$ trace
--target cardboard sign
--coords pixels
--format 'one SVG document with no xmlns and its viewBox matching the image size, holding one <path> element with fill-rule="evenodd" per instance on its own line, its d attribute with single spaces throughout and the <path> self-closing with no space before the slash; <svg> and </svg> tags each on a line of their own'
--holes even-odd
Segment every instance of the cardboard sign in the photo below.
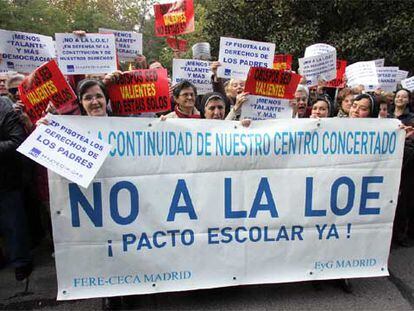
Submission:
<svg viewBox="0 0 414 311">
<path fill-rule="evenodd" d="M 58 64 L 63 74 L 71 75 L 80 74 L 88 74 L 111 73 L 117 70 L 116 52 L 115 45 L 115 38 L 113 34 L 87 34 L 84 36 L 79 36 L 68 33 L 55 33 L 56 41 L 56 45 Z"/>
<path fill-rule="evenodd" d="M 168 77 L 166 69 L 149 69 L 147 70 L 136 70 L 125 72 L 114 80 L 115 81 L 109 85 L 108 89 L 112 110 L 115 115 L 128 115 L 146 112 L 157 112 L 170 110 L 171 105 L 169 95 Z"/>
<path fill-rule="evenodd" d="M 249 95 L 246 103 L 244 103 L 242 107 L 240 119 L 244 119 L 247 118 L 253 120 L 282 119 L 292 118 L 292 109 L 289 104 L 289 100 L 285 99 L 265 97 L 261 96 Z"/>
<path fill-rule="evenodd" d="M 318 85 L 318 81 L 329 81 L 336 78 L 336 51 L 337 50 L 318 55 L 299 59 L 299 70 L 300 74 L 306 77 L 308 87 Z"/>
<path fill-rule="evenodd" d="M 62 300 L 144 294 L 244 285 L 383 276 L 387 276 L 393 223 L 398 196 L 405 137 L 405 131 L 398 128 L 399 119 L 383 119 L 379 127 L 378 119 L 354 119 L 334 118 L 263 121 L 253 122 L 248 129 L 235 122 L 187 119 L 151 120 L 132 118 L 76 117 L 76 125 L 111 144 L 113 149 L 88 189 L 83 189 L 53 173 L 49 174 L 50 201 L 58 286 L 57 299 Z"/>
<path fill-rule="evenodd" d="M 110 33 L 114 34 L 115 38 L 116 51 L 118 56 L 118 60 L 133 61 L 139 54 L 143 54 L 142 43 L 142 34 L 137 32 L 129 31 L 125 31 L 115 30 L 103 28 L 98 28 L 99 33 Z"/>
<path fill-rule="evenodd" d="M 201 42 L 194 44 L 192 47 L 193 58 L 195 59 L 206 60 L 210 60 L 211 58 L 210 43 L 206 42 Z"/>
<path fill-rule="evenodd" d="M 305 50 L 304 57 L 305 58 L 311 57 L 327 53 L 331 52 L 336 51 L 336 48 L 330 45 L 323 43 L 318 43 L 307 47 Z"/>
<path fill-rule="evenodd" d="M 337 75 L 335 79 L 328 81 L 325 84 L 324 82 L 324 86 L 332 88 L 343 88 L 346 86 L 346 82 L 345 77 L 344 77 L 347 64 L 347 61 L 345 60 L 337 60 L 337 70 L 336 68 Z"/>
<path fill-rule="evenodd" d="M 34 161 L 58 174 L 83 187 L 87 188 L 108 155 L 111 148 L 109 144 L 96 137 L 91 136 L 83 129 L 82 125 L 75 125 L 70 121 L 77 118 L 83 119 L 91 117 L 71 116 L 64 116 L 48 115 L 49 125 L 47 126 L 42 124 L 36 128 L 34 132 L 22 143 L 17 150 Z"/>
<path fill-rule="evenodd" d="M 37 34 L 2 30 L 0 28 L 0 51 L 1 55 L 0 68 L 0 72 L 7 71 L 14 71 L 22 73 L 31 73 L 38 67 L 44 63 L 49 61 L 55 57 L 55 51 L 52 37 Z"/>
<path fill-rule="evenodd" d="M 19 93 L 21 99 L 25 105 L 27 113 L 33 123 L 34 123 L 43 116 L 42 115 L 48 105 L 49 101 L 53 103 L 58 112 L 63 109 L 64 110 L 74 102 L 78 99 L 77 98 L 74 92 L 59 69 L 55 60 L 51 60 L 51 61 L 43 65 L 30 75 L 23 80 L 23 81 L 19 86 Z"/>
<path fill-rule="evenodd" d="M 298 74 L 293 73 L 288 71 L 263 68 L 253 68 L 249 71 L 244 90 L 250 94 L 274 98 L 293 99 L 297 87 L 302 77 Z"/>
<path fill-rule="evenodd" d="M 382 58 L 380 59 L 372 60 L 375 62 L 375 66 L 378 67 L 384 67 L 385 60 L 386 59 Z"/>
<path fill-rule="evenodd" d="M 411 77 L 407 79 L 402 80 L 401 83 L 402 87 L 409 90 L 409 91 L 413 92 L 414 90 L 414 76 L 412 77 Z"/>
<path fill-rule="evenodd" d="M 289 54 L 278 54 L 274 56 L 273 65 L 273 69 L 282 70 L 291 70 L 292 68 L 293 56 Z"/>
<path fill-rule="evenodd" d="M 190 33 L 194 31 L 194 8 L 192 0 L 187 0 L 183 1 L 181 0 L 176 2 L 161 4 L 154 4 L 155 24 L 155 32 L 156 36 L 171 36 L 181 34 Z"/>
<path fill-rule="evenodd" d="M 404 70 L 398 70 L 397 77 L 397 81 L 400 82 L 405 79 L 407 78 L 409 72 Z"/>
<path fill-rule="evenodd" d="M 202 95 L 213 91 L 211 80 L 212 72 L 210 66 L 210 62 L 206 61 L 199 60 L 177 59 L 173 59 L 173 74 L 172 81 L 173 85 L 177 84 L 183 80 L 187 80 L 194 84 L 197 89 L 197 94 Z"/>
<path fill-rule="evenodd" d="M 399 67 L 376 67 L 379 85 L 377 86 L 384 91 L 389 92 L 394 92 L 396 89 L 398 81 L 398 76 L 397 78 Z"/>
<path fill-rule="evenodd" d="M 363 85 L 366 91 L 371 91 L 375 90 L 378 86 L 379 82 L 378 81 L 378 77 L 375 62 L 373 61 L 369 61 L 367 62 L 358 62 L 350 65 L 346 67 L 346 72 L 345 72 L 347 79 L 347 84 L 351 87 L 355 87 L 359 85 Z"/>
<path fill-rule="evenodd" d="M 272 68 L 275 48 L 275 44 L 271 43 L 260 42 L 233 38 L 221 37 L 220 42 L 219 61 L 221 65 L 218 69 L 217 73 L 218 77 L 227 78 L 233 78 L 245 80 L 249 71 L 250 67 L 259 67 Z"/>
<path fill-rule="evenodd" d="M 187 43 L 188 45 L 188 41 L 186 40 L 175 38 L 167 38 L 166 43 L 167 41 L 168 46 L 175 51 L 186 52 L 188 48 Z"/>
</svg>

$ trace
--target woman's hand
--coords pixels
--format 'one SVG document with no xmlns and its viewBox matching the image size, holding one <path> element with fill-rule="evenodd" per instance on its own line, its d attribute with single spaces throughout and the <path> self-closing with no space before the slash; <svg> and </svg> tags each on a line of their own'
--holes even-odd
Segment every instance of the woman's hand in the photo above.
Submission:
<svg viewBox="0 0 414 311">
<path fill-rule="evenodd" d="M 242 92 L 236 96 L 236 101 L 234 107 L 233 107 L 235 111 L 238 111 L 242 106 L 248 99 L 249 92 Z"/>
<path fill-rule="evenodd" d="M 110 74 L 108 74 L 104 77 L 103 82 L 103 83 L 107 85 L 108 84 L 113 83 L 124 73 L 121 71 L 117 70 Z"/>
</svg>

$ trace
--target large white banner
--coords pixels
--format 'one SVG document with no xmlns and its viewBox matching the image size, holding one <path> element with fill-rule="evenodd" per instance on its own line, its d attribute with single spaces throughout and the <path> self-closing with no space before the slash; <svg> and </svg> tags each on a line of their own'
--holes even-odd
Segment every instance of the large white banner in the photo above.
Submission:
<svg viewBox="0 0 414 311">
<path fill-rule="evenodd" d="M 213 91 L 211 78 L 212 72 L 210 66 L 210 62 L 206 61 L 189 59 L 173 59 L 173 74 L 172 81 L 173 85 L 177 84 L 184 80 L 187 80 L 194 84 L 197 89 L 197 94 L 202 95 Z"/>
<path fill-rule="evenodd" d="M 250 67 L 259 67 L 272 68 L 275 48 L 275 44 L 241 39 L 230 38 L 226 37 L 221 37 L 220 40 L 219 61 L 221 65 L 218 69 L 217 73 L 218 77 L 229 78 L 233 78 L 245 80 L 249 71 Z"/>
<path fill-rule="evenodd" d="M 0 28 L 0 53 L 1 57 L 0 66 L 0 72 L 5 71 L 16 71 L 22 73 L 30 73 L 39 67 L 39 66 L 55 57 L 55 51 L 52 37 L 37 34 L 2 30 Z"/>
<path fill-rule="evenodd" d="M 81 74 L 111 73 L 117 70 L 115 42 L 115 38 L 113 34 L 88 34 L 81 36 L 69 33 L 55 33 L 56 43 L 56 47 L 58 64 L 63 74 L 70 74 L 68 75 Z"/>
<path fill-rule="evenodd" d="M 112 152 L 87 190 L 52 173 L 49 178 L 59 300 L 178 291 L 239 285 L 327 279 L 382 276 L 388 275 L 388 259 L 395 208 L 397 200 L 405 132 L 399 129 L 397 120 L 347 119 L 315 119 L 256 121 L 247 129 L 237 122 L 171 119 L 166 121 L 129 118 L 79 118 L 71 116 L 70 121 L 113 145 Z"/>
</svg>

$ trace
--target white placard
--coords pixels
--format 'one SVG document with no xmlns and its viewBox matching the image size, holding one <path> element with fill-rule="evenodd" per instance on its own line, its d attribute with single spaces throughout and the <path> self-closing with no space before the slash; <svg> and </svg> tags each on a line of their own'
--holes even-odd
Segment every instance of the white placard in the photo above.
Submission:
<svg viewBox="0 0 414 311">
<path fill-rule="evenodd" d="M 70 74 L 68 75 L 80 74 L 111 73 L 117 70 L 115 42 L 115 38 L 113 34 L 87 34 L 83 36 L 79 36 L 68 33 L 55 33 L 58 64 L 63 74 Z"/>
<path fill-rule="evenodd" d="M 299 73 L 307 78 L 307 87 L 318 85 L 318 81 L 328 81 L 332 80 L 336 78 L 336 50 L 314 56 L 302 58 L 299 59 Z"/>
<path fill-rule="evenodd" d="M 241 39 L 237 39 L 225 37 L 221 37 L 220 42 L 219 61 L 221 65 L 218 69 L 217 73 L 218 77 L 229 78 L 233 78 L 245 80 L 249 71 L 250 67 L 259 67 L 272 68 L 275 48 L 275 44 L 271 43 L 260 42 Z"/>
<path fill-rule="evenodd" d="M 323 54 L 335 51 L 336 53 L 336 48 L 330 45 L 323 43 L 318 43 L 310 46 L 309 46 L 305 49 L 304 58 L 306 58 Z"/>
<path fill-rule="evenodd" d="M 138 54 L 143 54 L 142 43 L 142 34 L 137 32 L 129 31 L 114 30 L 105 28 L 98 28 L 99 33 L 113 33 L 115 37 L 115 42 L 117 54 L 120 60 L 131 61 L 135 60 Z"/>
<path fill-rule="evenodd" d="M 372 60 L 375 62 L 375 66 L 378 67 L 384 67 L 385 60 L 386 59 L 382 58 L 380 59 Z"/>
<path fill-rule="evenodd" d="M 397 80 L 399 84 L 402 80 L 403 80 L 407 78 L 409 72 L 404 70 L 398 70 L 397 76 Z"/>
<path fill-rule="evenodd" d="M 369 61 L 367 62 L 358 62 L 348 66 L 346 68 L 347 85 L 351 87 L 355 87 L 359 85 L 363 85 L 367 91 L 369 91 L 377 89 L 379 83 L 375 63 L 374 61 Z"/>
<path fill-rule="evenodd" d="M 253 95 L 249 95 L 247 102 L 243 104 L 241 112 L 241 119 L 263 120 L 272 119 L 281 119 L 292 118 L 292 109 L 289 104 L 289 100 L 287 99 L 273 98 Z"/>
<path fill-rule="evenodd" d="M 411 77 L 407 79 L 402 80 L 401 83 L 402 87 L 406 89 L 407 89 L 412 92 L 413 90 L 414 92 L 414 76 L 412 77 Z"/>
<path fill-rule="evenodd" d="M 378 77 L 378 81 L 379 83 L 378 87 L 387 92 L 394 92 L 396 89 L 398 81 L 398 76 L 397 78 L 399 67 L 376 67 Z"/>
<path fill-rule="evenodd" d="M 53 174 L 49 174 L 49 183 L 58 285 L 58 300 L 180 291 L 250 284 L 293 282 L 298 281 L 383 276 L 388 275 L 388 261 L 396 203 L 398 195 L 405 134 L 396 119 L 383 119 L 379 127 L 377 119 L 343 119 L 337 118 L 253 121 L 250 127 L 241 127 L 239 122 L 210 120 L 173 119 L 151 121 L 133 118 L 73 118 L 78 126 L 112 144 L 113 150 L 87 190 Z"/>
<path fill-rule="evenodd" d="M 37 34 L 21 32 L 2 30 L 0 28 L 0 52 L 1 56 L 0 67 L 0 71 L 4 72 L 10 71 L 14 71 L 22 73 L 30 73 L 32 72 L 44 63 L 49 61 L 53 58 L 55 58 L 55 51 L 52 37 Z"/>
<path fill-rule="evenodd" d="M 179 59 L 173 59 L 173 76 L 172 81 L 174 85 L 184 80 L 188 80 L 196 86 L 197 90 L 197 94 L 202 95 L 213 91 L 212 84 L 211 80 L 212 72 L 210 68 L 210 62 L 206 61 L 199 60 Z"/>
<path fill-rule="evenodd" d="M 63 120 L 60 116 L 48 115 L 49 122 L 48 126 L 42 124 L 36 128 L 34 132 L 21 144 L 17 150 L 34 161 L 54 172 L 85 188 L 87 188 L 108 155 L 111 148 L 109 144 L 89 135 L 82 127 L 80 123 L 73 125 L 72 120 L 78 118 L 82 120 L 89 117 L 74 116 L 70 117 L 66 116 Z"/>
<path fill-rule="evenodd" d="M 193 45 L 192 48 L 193 58 L 195 59 L 206 60 L 210 60 L 211 58 L 210 47 L 210 43 L 206 42 L 201 42 Z"/>
</svg>

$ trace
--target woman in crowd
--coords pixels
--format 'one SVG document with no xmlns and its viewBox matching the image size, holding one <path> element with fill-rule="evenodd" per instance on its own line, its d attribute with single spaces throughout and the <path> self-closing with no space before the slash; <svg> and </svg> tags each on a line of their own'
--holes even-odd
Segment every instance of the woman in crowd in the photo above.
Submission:
<svg viewBox="0 0 414 311">
<path fill-rule="evenodd" d="M 413 125 L 414 121 L 414 115 L 411 111 L 410 113 L 409 104 L 411 99 L 411 95 L 409 91 L 405 89 L 401 89 L 396 92 L 394 99 L 394 107 L 395 105 L 394 111 L 392 115 L 392 117 L 399 119 L 404 125 Z"/>
<path fill-rule="evenodd" d="M 316 100 L 312 106 L 312 109 L 310 118 L 325 118 L 330 117 L 330 103 L 325 96 L 318 96 Z"/>
<path fill-rule="evenodd" d="M 217 92 L 211 92 L 204 95 L 201 101 L 201 107 L 202 111 L 201 112 L 203 116 L 204 114 L 205 119 L 210 119 L 223 120 L 225 117 L 225 99 L 223 95 Z"/>
<path fill-rule="evenodd" d="M 196 87 L 190 82 L 185 80 L 174 86 L 173 95 L 174 100 L 176 104 L 175 103 L 174 111 L 164 116 L 161 116 L 161 119 L 164 120 L 170 118 L 193 118 L 200 119 L 200 112 L 195 107 L 197 92 Z"/>
<path fill-rule="evenodd" d="M 349 116 L 349 111 L 351 107 L 354 98 L 354 94 L 351 88 L 345 88 L 340 91 L 339 92 L 337 98 L 337 105 L 339 109 L 337 116 L 337 117 L 341 118 L 345 118 Z"/>
</svg>

